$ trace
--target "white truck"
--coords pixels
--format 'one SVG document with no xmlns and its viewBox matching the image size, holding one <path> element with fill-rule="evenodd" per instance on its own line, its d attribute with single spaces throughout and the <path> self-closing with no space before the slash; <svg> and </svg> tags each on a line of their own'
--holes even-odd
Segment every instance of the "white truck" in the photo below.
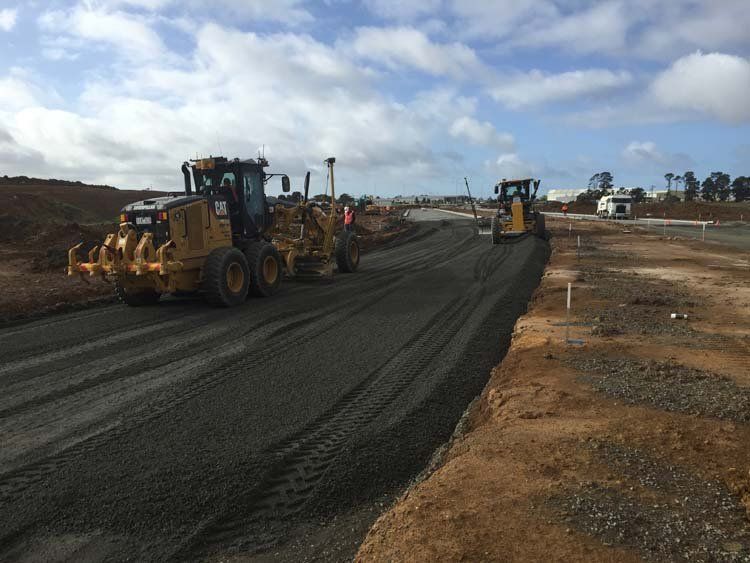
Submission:
<svg viewBox="0 0 750 563">
<path fill-rule="evenodd" d="M 629 219 L 631 215 L 632 198 L 630 196 L 621 194 L 605 195 L 599 200 L 596 213 L 598 217 L 610 219 Z"/>
</svg>

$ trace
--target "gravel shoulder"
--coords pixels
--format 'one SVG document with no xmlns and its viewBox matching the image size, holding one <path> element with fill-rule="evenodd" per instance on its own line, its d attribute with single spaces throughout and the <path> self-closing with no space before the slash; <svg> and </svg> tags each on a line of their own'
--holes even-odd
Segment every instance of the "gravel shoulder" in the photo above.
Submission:
<svg viewBox="0 0 750 563">
<path fill-rule="evenodd" d="M 569 239 L 567 221 L 551 221 L 553 255 L 527 314 L 517 321 L 510 350 L 464 418 L 464 428 L 455 434 L 433 473 L 415 484 L 373 525 L 357 556 L 357 561 L 530 561 L 750 561 L 750 283 L 750 257 L 737 249 L 639 232 L 624 233 L 614 225 L 576 221 Z M 568 282 L 573 288 L 571 324 L 565 324 L 565 296 Z M 583 344 L 565 345 L 565 333 Z M 670 319 L 671 313 L 687 314 L 687 319 Z M 576 235 L 581 235 L 582 248 L 575 248 Z"/>
</svg>

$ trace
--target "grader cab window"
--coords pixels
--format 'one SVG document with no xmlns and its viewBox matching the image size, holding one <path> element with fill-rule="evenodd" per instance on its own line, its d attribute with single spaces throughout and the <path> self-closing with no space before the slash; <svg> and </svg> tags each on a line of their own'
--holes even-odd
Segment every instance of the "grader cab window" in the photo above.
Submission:
<svg viewBox="0 0 750 563">
<path fill-rule="evenodd" d="M 251 219 L 258 230 L 262 230 L 264 226 L 265 214 L 265 203 L 263 182 L 259 173 L 255 171 L 245 171 L 243 174 L 243 186 L 245 205 L 248 216 Z"/>
<path fill-rule="evenodd" d="M 201 192 L 206 193 L 217 192 L 224 186 L 236 187 L 236 179 L 234 173 L 204 173 L 199 176 L 199 187 Z"/>
</svg>

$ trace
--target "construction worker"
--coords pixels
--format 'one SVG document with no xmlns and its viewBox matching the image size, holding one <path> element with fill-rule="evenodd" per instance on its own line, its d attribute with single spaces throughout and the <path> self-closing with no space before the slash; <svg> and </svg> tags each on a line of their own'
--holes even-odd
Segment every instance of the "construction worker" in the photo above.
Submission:
<svg viewBox="0 0 750 563">
<path fill-rule="evenodd" d="M 354 231 L 355 214 L 354 210 L 348 206 L 345 206 L 344 211 L 344 229 L 347 231 Z"/>
<path fill-rule="evenodd" d="M 562 207 L 562 211 L 565 217 L 566 215 L 567 217 L 567 213 L 569 208 L 567 204 L 568 203 L 564 203 Z"/>
<path fill-rule="evenodd" d="M 238 199 L 235 187 L 232 183 L 231 178 L 224 178 L 222 186 L 222 190 L 225 194 L 230 195 L 230 193 L 232 197 L 230 201 L 231 203 L 232 199 L 234 203 L 238 203 Z"/>
</svg>

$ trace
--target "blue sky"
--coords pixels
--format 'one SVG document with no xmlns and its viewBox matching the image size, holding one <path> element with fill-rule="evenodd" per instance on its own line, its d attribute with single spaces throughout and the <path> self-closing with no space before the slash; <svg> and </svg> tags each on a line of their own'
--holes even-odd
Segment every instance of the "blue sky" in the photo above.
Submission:
<svg viewBox="0 0 750 563">
<path fill-rule="evenodd" d="M 717 169 L 735 175 L 750 174 L 750 7 L 746 0 L 603 0 L 502 0 L 493 2 L 446 0 L 329 0 L 325 2 L 237 0 L 72 0 L 24 2 L 0 0 L 0 174 L 64 178 L 112 184 L 124 188 L 177 188 L 180 184 L 179 163 L 197 155 L 253 156 L 263 144 L 273 169 L 290 173 L 296 183 L 309 168 L 322 183 L 323 158 L 337 156 L 339 189 L 353 193 L 453 193 L 467 175 L 478 195 L 487 195 L 497 178 L 524 175 L 540 176 L 544 189 L 583 187 L 594 172 L 612 170 L 617 185 L 664 186 L 664 173 L 694 170 L 700 179 Z"/>
</svg>

